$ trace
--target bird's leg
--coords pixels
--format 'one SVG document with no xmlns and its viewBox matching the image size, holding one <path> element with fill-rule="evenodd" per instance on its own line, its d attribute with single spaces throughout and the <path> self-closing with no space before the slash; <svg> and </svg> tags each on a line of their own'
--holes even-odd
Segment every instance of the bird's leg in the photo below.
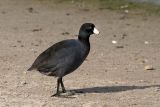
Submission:
<svg viewBox="0 0 160 107">
<path fill-rule="evenodd" d="M 50 97 L 59 96 L 60 96 L 59 87 L 60 82 L 61 84 L 61 78 L 58 78 L 57 81 L 57 92 L 53 95 Z"/>
<path fill-rule="evenodd" d="M 66 90 L 63 83 L 62 78 L 60 78 L 61 88 L 62 86 L 62 92 L 65 93 L 66 91 Z"/>
</svg>

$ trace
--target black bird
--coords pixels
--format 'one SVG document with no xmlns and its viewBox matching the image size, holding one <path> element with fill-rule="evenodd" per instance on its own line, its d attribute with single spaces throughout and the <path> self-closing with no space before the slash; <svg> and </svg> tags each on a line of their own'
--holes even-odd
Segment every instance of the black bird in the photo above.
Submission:
<svg viewBox="0 0 160 107">
<path fill-rule="evenodd" d="M 61 84 L 62 92 L 65 93 L 66 91 L 62 80 L 63 76 L 64 76 L 72 72 L 80 66 L 83 62 L 87 56 L 90 50 L 90 45 L 89 38 L 91 34 L 99 34 L 99 31 L 96 29 L 94 24 L 90 23 L 84 23 L 81 27 L 79 31 L 78 39 L 74 39 L 64 40 L 53 45 L 39 55 L 32 65 L 28 70 L 29 71 L 33 70 L 33 69 L 37 70 L 41 73 L 49 76 L 53 76 L 58 77 L 57 82 L 57 93 L 51 96 L 60 96 L 60 93 L 59 88 Z"/>
</svg>

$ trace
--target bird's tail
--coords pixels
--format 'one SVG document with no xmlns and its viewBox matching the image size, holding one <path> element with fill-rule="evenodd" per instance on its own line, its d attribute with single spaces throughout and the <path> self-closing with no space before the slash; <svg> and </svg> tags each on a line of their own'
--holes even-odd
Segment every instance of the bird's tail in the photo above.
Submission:
<svg viewBox="0 0 160 107">
<path fill-rule="evenodd" d="M 35 68 L 31 66 L 27 71 L 30 71 L 34 69 Z"/>
</svg>

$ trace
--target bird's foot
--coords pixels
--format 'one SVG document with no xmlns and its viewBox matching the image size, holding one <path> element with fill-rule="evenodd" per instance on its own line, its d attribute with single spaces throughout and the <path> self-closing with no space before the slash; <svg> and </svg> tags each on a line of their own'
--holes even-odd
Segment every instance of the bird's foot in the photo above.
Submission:
<svg viewBox="0 0 160 107">
<path fill-rule="evenodd" d="M 55 93 L 57 94 L 54 94 L 50 97 L 59 97 L 60 95 L 60 93 Z"/>
<path fill-rule="evenodd" d="M 62 90 L 62 93 L 66 93 L 67 91 L 66 90 Z"/>
</svg>

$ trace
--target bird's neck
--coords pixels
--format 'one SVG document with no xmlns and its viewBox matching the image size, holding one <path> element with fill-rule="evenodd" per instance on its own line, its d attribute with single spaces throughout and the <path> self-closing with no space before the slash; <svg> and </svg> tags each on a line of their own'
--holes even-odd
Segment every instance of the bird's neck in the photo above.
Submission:
<svg viewBox="0 0 160 107">
<path fill-rule="evenodd" d="M 84 38 L 80 36 L 78 36 L 78 39 L 84 44 L 88 46 L 90 46 L 89 36 Z"/>
</svg>

